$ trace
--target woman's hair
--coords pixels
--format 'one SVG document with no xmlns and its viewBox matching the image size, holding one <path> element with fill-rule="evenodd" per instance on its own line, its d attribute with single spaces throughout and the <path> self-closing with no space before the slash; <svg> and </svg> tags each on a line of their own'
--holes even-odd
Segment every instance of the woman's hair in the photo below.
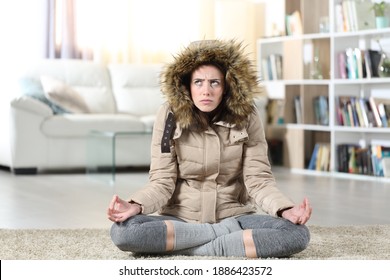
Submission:
<svg viewBox="0 0 390 280">
<path fill-rule="evenodd" d="M 226 105 L 226 101 L 229 97 L 231 95 L 229 86 L 226 82 L 226 69 L 217 63 L 213 62 L 208 62 L 200 65 L 191 72 L 184 76 L 182 80 L 183 84 L 186 88 L 189 94 L 191 99 L 191 91 L 190 87 L 192 75 L 194 72 L 202 66 L 213 66 L 220 70 L 223 76 L 224 81 L 223 82 L 224 89 L 222 99 L 219 105 L 211 112 L 203 112 L 200 110 L 193 104 L 194 115 L 196 120 L 195 124 L 189 128 L 196 131 L 205 131 L 212 123 L 220 121 L 224 119 L 224 115 L 228 112 L 228 108 Z"/>
</svg>

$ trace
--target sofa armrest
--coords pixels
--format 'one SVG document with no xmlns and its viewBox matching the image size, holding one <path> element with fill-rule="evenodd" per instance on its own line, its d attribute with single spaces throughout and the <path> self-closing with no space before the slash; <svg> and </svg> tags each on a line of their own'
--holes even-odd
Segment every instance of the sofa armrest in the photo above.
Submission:
<svg viewBox="0 0 390 280">
<path fill-rule="evenodd" d="M 53 115 L 53 112 L 51 108 L 47 105 L 31 97 L 27 96 L 21 96 L 16 98 L 11 101 L 11 107 L 17 109 L 23 110 L 36 115 L 40 115 L 43 117 L 47 117 Z"/>
<path fill-rule="evenodd" d="M 48 143 L 47 137 L 41 132 L 41 127 L 45 119 L 53 115 L 51 108 L 45 104 L 28 96 L 22 96 L 12 100 L 10 110 L 10 135 L 11 157 L 11 169 L 25 169 L 36 168 L 45 164 L 47 159 Z"/>
</svg>

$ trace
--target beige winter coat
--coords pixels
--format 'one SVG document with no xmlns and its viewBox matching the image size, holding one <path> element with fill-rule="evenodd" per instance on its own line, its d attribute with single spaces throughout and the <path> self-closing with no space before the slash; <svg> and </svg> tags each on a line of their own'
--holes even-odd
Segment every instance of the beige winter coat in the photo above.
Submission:
<svg viewBox="0 0 390 280">
<path fill-rule="evenodd" d="M 293 202 L 278 190 L 270 166 L 267 154 L 267 145 L 262 124 L 255 108 L 253 99 L 258 90 L 258 83 L 255 71 L 246 57 L 242 54 L 241 45 L 234 42 L 215 41 L 192 44 L 167 67 L 162 74 L 162 90 L 168 101 L 159 109 L 153 131 L 152 154 L 149 183 L 130 197 L 130 201 L 142 204 L 143 214 L 149 214 L 157 211 L 161 214 L 175 216 L 190 222 L 213 223 L 225 218 L 255 212 L 257 206 L 270 215 L 276 216 L 279 210 L 294 206 Z M 225 80 L 228 90 L 226 103 L 228 113 L 225 120 L 212 123 L 207 131 L 199 132 L 189 129 L 195 121 L 193 105 L 188 89 L 181 83 L 196 67 L 210 61 L 216 62 L 227 70 Z M 161 143 L 169 111 L 174 113 L 176 126 L 172 138 L 169 142 L 170 148 L 166 154 L 161 151 Z"/>
</svg>

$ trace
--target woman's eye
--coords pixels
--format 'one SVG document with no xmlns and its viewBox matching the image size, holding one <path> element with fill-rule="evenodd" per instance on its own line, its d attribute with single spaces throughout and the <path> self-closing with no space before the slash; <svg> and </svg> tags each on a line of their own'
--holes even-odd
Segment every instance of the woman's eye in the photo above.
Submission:
<svg viewBox="0 0 390 280">
<path fill-rule="evenodd" d="M 196 86 L 201 86 L 202 84 L 201 80 L 195 80 L 194 83 Z"/>
<path fill-rule="evenodd" d="M 220 82 L 217 80 L 213 80 L 215 81 L 211 81 L 210 84 L 212 87 L 216 87 L 220 85 Z"/>
</svg>

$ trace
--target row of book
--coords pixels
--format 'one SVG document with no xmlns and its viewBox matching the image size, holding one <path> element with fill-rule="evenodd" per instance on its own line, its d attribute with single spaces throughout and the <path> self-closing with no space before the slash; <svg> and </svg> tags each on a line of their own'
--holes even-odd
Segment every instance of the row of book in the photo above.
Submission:
<svg viewBox="0 0 390 280">
<path fill-rule="evenodd" d="M 370 1 L 358 0 L 360 1 L 350 0 L 343 0 L 343 1 L 335 5 L 336 32 L 347 32 L 363 30 L 376 28 L 376 23 L 374 10 L 372 8 L 373 3 Z"/>
<path fill-rule="evenodd" d="M 313 98 L 313 107 L 315 120 L 315 124 L 320 125 L 329 125 L 329 112 L 328 97 L 326 96 L 317 96 Z M 295 120 L 297 124 L 302 124 L 304 123 L 303 118 L 303 116 L 301 100 L 300 96 L 294 96 L 294 104 Z"/>
<path fill-rule="evenodd" d="M 390 147 L 381 145 L 370 145 L 367 147 L 361 147 L 357 145 L 351 144 L 339 144 L 337 147 L 337 161 L 338 171 L 345 173 L 367 175 L 383 177 L 390 177 Z"/>
<path fill-rule="evenodd" d="M 336 151 L 337 161 L 337 172 L 366 175 L 382 177 L 390 177 L 390 147 L 378 144 L 369 145 L 368 147 L 360 147 L 359 145 L 351 144 L 339 144 Z M 309 170 L 322 171 L 329 171 L 330 157 L 330 143 L 316 143 L 313 150 L 307 169 Z"/>
<path fill-rule="evenodd" d="M 379 77 L 378 68 L 381 58 L 381 52 L 376 50 L 368 49 L 370 50 L 362 50 L 358 48 L 348 48 L 344 51 L 338 53 L 338 61 L 340 76 L 341 79 L 357 79 L 366 78 Z"/>
<path fill-rule="evenodd" d="M 367 98 L 363 97 L 343 96 L 335 97 L 336 101 L 336 118 L 338 125 L 344 126 L 357 127 L 390 127 L 390 99 L 386 100 L 380 99 L 376 99 L 372 97 Z"/>
<path fill-rule="evenodd" d="M 343 126 L 369 128 L 370 127 L 390 127 L 390 99 L 385 99 L 370 97 L 340 96 L 335 96 L 335 103 L 336 119 L 337 125 Z M 318 96 L 313 99 L 314 123 L 318 125 L 329 125 L 329 102 L 327 96 Z M 272 99 L 268 101 L 267 110 L 268 124 L 272 124 L 276 125 L 285 123 L 284 112 L 285 114 L 285 103 L 284 99 Z M 300 124 L 304 124 L 300 96 L 294 96 L 293 101 L 293 105 L 295 117 L 295 123 Z"/>
<path fill-rule="evenodd" d="M 279 80 L 283 79 L 282 65 L 282 55 L 278 54 L 272 54 L 262 59 L 262 76 L 263 80 Z"/>
<path fill-rule="evenodd" d="M 267 108 L 267 123 L 270 124 L 277 125 L 284 124 L 285 120 L 284 119 L 284 109 L 285 103 L 284 99 L 271 99 L 268 101 Z"/>
<path fill-rule="evenodd" d="M 300 12 L 297 10 L 292 13 L 288 15 L 286 15 L 286 35 L 302 35 L 303 33 L 302 19 L 301 16 Z"/>
<path fill-rule="evenodd" d="M 316 143 L 313 150 L 307 169 L 311 170 L 322 171 L 329 171 L 330 157 L 330 144 L 328 143 Z"/>
</svg>

